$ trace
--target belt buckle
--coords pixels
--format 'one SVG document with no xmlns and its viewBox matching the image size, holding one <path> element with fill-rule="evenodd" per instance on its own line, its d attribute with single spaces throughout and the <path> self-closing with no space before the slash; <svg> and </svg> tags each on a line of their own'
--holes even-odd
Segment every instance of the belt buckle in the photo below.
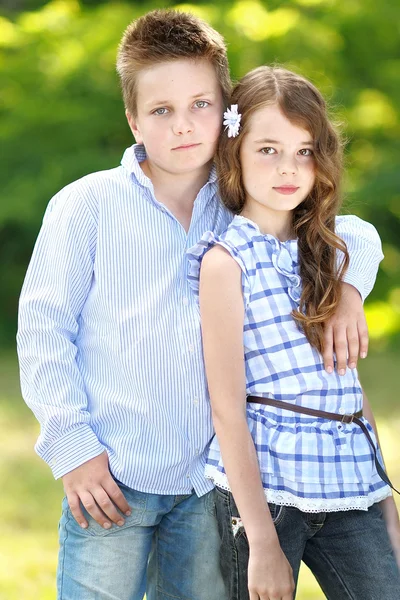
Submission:
<svg viewBox="0 0 400 600">
<path fill-rule="evenodd" d="M 355 415 L 353 414 L 344 414 L 341 420 L 342 423 L 346 424 L 350 424 L 353 422 Z M 350 420 L 345 420 L 345 419 L 349 419 Z"/>
</svg>

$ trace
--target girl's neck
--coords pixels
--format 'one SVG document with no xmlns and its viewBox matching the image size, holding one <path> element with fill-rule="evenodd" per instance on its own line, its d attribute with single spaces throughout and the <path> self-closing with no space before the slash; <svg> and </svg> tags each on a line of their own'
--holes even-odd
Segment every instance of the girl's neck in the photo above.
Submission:
<svg viewBox="0 0 400 600">
<path fill-rule="evenodd" d="M 281 241 L 285 241 L 295 238 L 292 222 L 293 220 L 293 215 L 292 211 L 273 211 L 261 205 L 255 207 L 253 206 L 249 207 L 245 205 L 241 213 L 242 216 L 247 218 L 254 222 L 259 228 L 262 233 L 274 236 Z"/>
</svg>

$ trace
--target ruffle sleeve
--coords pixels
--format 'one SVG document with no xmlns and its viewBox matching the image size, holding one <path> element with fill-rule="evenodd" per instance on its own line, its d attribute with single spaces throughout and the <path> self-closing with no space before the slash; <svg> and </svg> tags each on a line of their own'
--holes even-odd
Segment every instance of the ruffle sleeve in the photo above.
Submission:
<svg viewBox="0 0 400 600">
<path fill-rule="evenodd" d="M 245 307 L 248 306 L 250 295 L 250 285 L 246 266 L 240 254 L 232 243 L 222 237 L 216 235 L 211 231 L 207 231 L 202 237 L 199 242 L 188 250 L 186 254 L 188 261 L 188 281 L 191 288 L 197 299 L 199 296 L 199 281 L 201 264 L 206 252 L 216 245 L 220 246 L 227 250 L 240 267 L 242 272 L 242 288 Z"/>
</svg>

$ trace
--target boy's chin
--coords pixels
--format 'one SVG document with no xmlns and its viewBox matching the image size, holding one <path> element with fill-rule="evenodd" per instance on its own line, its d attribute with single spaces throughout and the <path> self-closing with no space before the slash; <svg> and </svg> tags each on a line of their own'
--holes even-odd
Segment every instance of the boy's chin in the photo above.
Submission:
<svg viewBox="0 0 400 600">
<path fill-rule="evenodd" d="M 174 162 L 174 165 L 171 165 L 172 169 L 177 172 L 196 172 L 202 169 L 209 169 L 213 162 L 213 156 L 204 156 L 202 157 L 198 156 L 196 157 L 187 157 L 187 159 Z"/>
</svg>

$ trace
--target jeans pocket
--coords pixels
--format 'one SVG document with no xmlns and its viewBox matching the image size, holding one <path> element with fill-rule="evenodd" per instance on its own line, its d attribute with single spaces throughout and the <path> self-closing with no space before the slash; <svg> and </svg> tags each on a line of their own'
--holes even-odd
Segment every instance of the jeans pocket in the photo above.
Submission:
<svg viewBox="0 0 400 600">
<path fill-rule="evenodd" d="M 373 503 L 368 509 L 368 511 L 373 517 L 378 519 L 379 520 L 383 520 L 383 513 L 381 508 L 378 503 Z"/>
<path fill-rule="evenodd" d="M 74 529 L 83 535 L 103 537 L 115 534 L 132 526 L 140 525 L 142 521 L 144 513 L 146 509 L 146 493 L 136 491 L 119 484 L 122 491 L 130 507 L 131 512 L 130 516 L 123 515 L 124 525 L 120 526 L 113 523 L 111 529 L 105 529 L 94 520 L 85 509 L 81 506 L 83 514 L 88 522 L 88 526 L 85 530 L 77 523 L 71 511 L 66 496 L 63 500 L 63 520 L 68 528 Z"/>
<path fill-rule="evenodd" d="M 268 505 L 271 515 L 273 523 L 275 527 L 279 525 L 283 519 L 285 512 L 285 508 L 284 506 L 271 503 L 268 503 Z"/>
<path fill-rule="evenodd" d="M 276 528 L 280 525 L 283 520 L 285 513 L 285 508 L 284 506 L 268 503 L 268 505 L 271 515 L 274 526 Z M 238 539 L 242 536 L 248 539 L 242 521 L 240 517 L 234 515 L 239 514 L 236 508 L 236 513 L 232 514 L 231 524 L 234 537 Z"/>
<path fill-rule="evenodd" d="M 220 507 L 220 511 L 226 515 L 230 522 L 230 529 L 234 539 L 236 539 L 242 536 L 246 537 L 245 530 L 232 494 L 228 491 L 216 487 L 215 490 L 217 501 Z M 268 503 L 268 505 L 273 523 L 275 527 L 279 526 L 281 522 L 282 522 L 286 512 L 286 507 L 284 506 L 271 503 Z"/>
<path fill-rule="evenodd" d="M 216 499 L 215 497 L 216 493 L 215 489 L 214 489 L 207 493 L 206 494 L 204 499 L 205 505 L 205 509 L 208 514 L 215 518 L 216 516 Z"/>
</svg>

